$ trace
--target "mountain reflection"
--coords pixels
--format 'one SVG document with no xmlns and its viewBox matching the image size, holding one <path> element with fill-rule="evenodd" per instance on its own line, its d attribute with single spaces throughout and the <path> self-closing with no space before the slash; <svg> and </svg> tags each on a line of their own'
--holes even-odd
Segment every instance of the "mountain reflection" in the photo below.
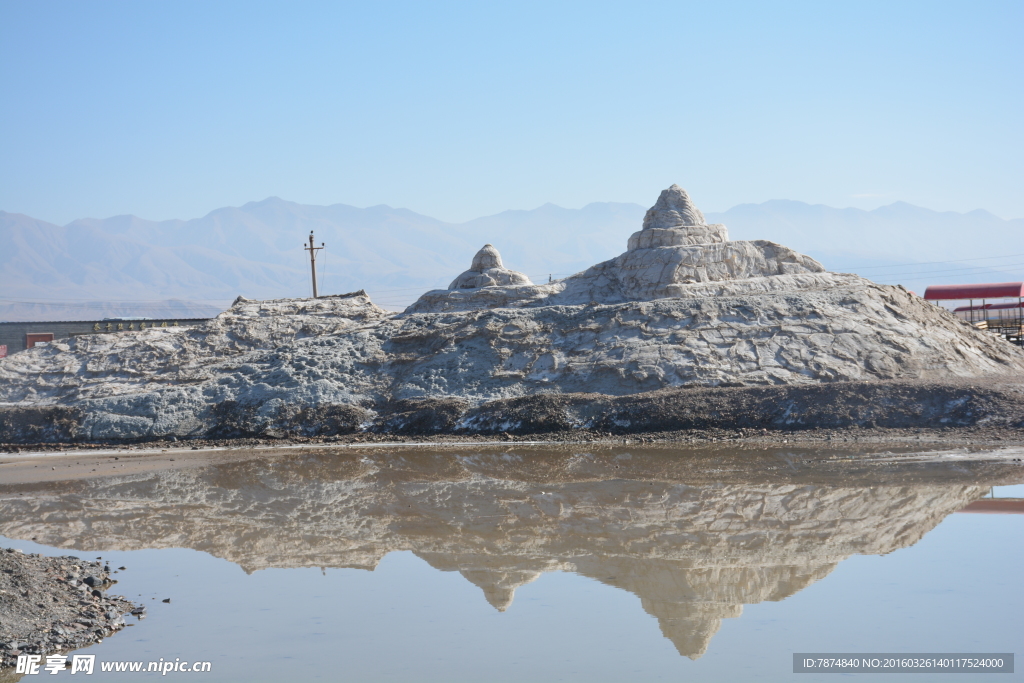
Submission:
<svg viewBox="0 0 1024 683">
<path fill-rule="evenodd" d="M 237 563 L 248 572 L 270 567 L 324 567 L 373 569 L 388 552 L 409 550 L 439 570 L 456 571 L 481 589 L 489 603 L 502 612 L 512 606 L 515 590 L 548 571 L 570 571 L 634 593 L 683 656 L 702 656 L 724 618 L 740 616 L 743 604 L 782 599 L 820 579 L 851 554 L 884 554 L 913 544 L 946 516 L 985 494 L 1001 475 L 998 466 L 896 465 L 788 452 L 570 450 L 302 452 L 181 470 L 0 489 L 0 534 L 80 551 L 188 547 Z"/>
</svg>

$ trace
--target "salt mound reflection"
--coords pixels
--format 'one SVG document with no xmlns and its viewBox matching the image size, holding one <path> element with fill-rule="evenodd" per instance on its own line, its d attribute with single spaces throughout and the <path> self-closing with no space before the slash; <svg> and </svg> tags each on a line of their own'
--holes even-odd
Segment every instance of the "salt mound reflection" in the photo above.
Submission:
<svg viewBox="0 0 1024 683">
<path fill-rule="evenodd" d="M 844 477 L 833 464 L 802 465 L 800 456 L 772 454 L 702 455 L 617 450 L 587 453 L 529 451 L 461 454 L 454 452 L 328 452 L 295 454 L 181 470 L 0 490 L 0 534 L 15 538 L 32 538 L 52 546 L 90 551 L 188 547 L 237 563 L 248 572 L 270 567 L 324 567 L 373 569 L 386 553 L 409 550 L 442 571 L 456 571 L 481 589 L 489 603 L 502 612 L 512 607 L 516 588 L 549 571 L 571 571 L 634 593 L 683 656 L 701 657 L 723 618 L 740 616 L 743 604 L 782 599 L 827 575 L 839 562 L 853 554 L 884 554 L 913 544 L 945 517 L 988 491 L 960 465 L 957 483 L 944 484 L 918 473 L 861 471 L 856 477 Z"/>
</svg>

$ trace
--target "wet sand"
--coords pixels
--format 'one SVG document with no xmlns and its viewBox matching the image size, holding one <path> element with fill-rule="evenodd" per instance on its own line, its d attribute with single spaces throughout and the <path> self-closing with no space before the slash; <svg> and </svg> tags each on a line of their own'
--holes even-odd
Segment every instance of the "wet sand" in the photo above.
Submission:
<svg viewBox="0 0 1024 683">
<path fill-rule="evenodd" d="M 472 448 L 487 453 L 515 448 L 517 452 L 532 451 L 538 453 L 584 448 L 599 454 L 627 448 L 641 448 L 688 460 L 692 452 L 706 452 L 710 448 L 726 452 L 750 452 L 752 460 L 781 446 L 813 455 L 812 459 L 823 463 L 853 457 L 860 463 L 872 466 L 884 461 L 911 463 L 970 461 L 988 461 L 1006 465 L 1021 463 L 1024 458 L 1024 442 L 967 439 L 932 442 L 918 440 L 919 434 L 902 441 L 883 440 L 864 434 L 838 438 L 796 439 L 730 438 L 685 442 L 662 438 L 598 439 L 584 442 L 479 440 L 396 441 L 336 443 L 275 444 L 250 447 L 230 446 L 183 446 L 163 448 L 132 447 L 60 451 L 40 450 L 0 455 L 0 485 L 18 485 L 91 479 L 119 475 L 133 475 L 169 470 L 198 468 L 221 463 L 281 459 L 301 452 L 351 454 L 371 451 L 379 458 L 383 451 L 450 451 Z"/>
<path fill-rule="evenodd" d="M 194 450 L 190 448 L 172 449 L 146 449 L 136 448 L 131 450 L 79 451 L 46 452 L 40 451 L 0 457 L 0 485 L 13 485 L 34 483 L 68 481 L 119 475 L 139 474 L 167 470 L 199 467 L 237 459 L 250 459 L 256 452 L 249 449 L 235 449 L 213 448 Z"/>
</svg>

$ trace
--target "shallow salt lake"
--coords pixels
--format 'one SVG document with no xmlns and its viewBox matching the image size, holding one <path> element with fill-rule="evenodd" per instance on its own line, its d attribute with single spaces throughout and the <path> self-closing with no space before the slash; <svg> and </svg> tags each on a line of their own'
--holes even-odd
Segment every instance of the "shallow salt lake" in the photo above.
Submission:
<svg viewBox="0 0 1024 683">
<path fill-rule="evenodd" d="M 1004 459 L 894 458 L 882 453 L 826 453 L 795 449 L 690 451 L 564 448 L 560 449 L 287 454 L 179 470 L 34 485 L 0 486 L 0 545 L 53 555 L 72 554 L 125 567 L 112 591 L 147 605 L 149 616 L 102 643 L 77 652 L 97 655 L 97 661 L 211 661 L 210 673 L 168 673 L 166 678 L 212 681 L 833 681 L 843 675 L 792 674 L 793 652 L 1016 652 L 1024 632 L 1024 597 L 1019 578 L 1024 558 L 1024 515 L 959 512 L 982 497 L 1024 498 L 1020 465 Z M 86 681 L 153 679 L 160 675 L 97 672 Z M 951 680 L 1022 680 L 1017 674 L 955 674 Z M 865 674 L 870 681 L 907 680 L 904 674 Z"/>
</svg>

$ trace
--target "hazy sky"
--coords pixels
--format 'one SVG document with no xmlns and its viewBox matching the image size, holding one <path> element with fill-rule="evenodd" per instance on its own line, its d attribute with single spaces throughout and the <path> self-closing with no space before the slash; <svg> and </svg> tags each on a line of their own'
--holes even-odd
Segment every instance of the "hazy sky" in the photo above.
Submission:
<svg viewBox="0 0 1024 683">
<path fill-rule="evenodd" d="M 651 204 L 660 190 L 677 181 L 709 212 L 776 197 L 865 209 L 901 200 L 939 210 L 987 209 L 1005 218 L 1024 217 L 1024 2 L 642 2 L 192 2 L 0 1 L 0 208 L 56 222 L 129 213 L 152 219 L 188 218 L 273 195 L 303 203 L 390 204 L 453 221 L 550 202 L 574 208 L 596 200 Z"/>
</svg>

